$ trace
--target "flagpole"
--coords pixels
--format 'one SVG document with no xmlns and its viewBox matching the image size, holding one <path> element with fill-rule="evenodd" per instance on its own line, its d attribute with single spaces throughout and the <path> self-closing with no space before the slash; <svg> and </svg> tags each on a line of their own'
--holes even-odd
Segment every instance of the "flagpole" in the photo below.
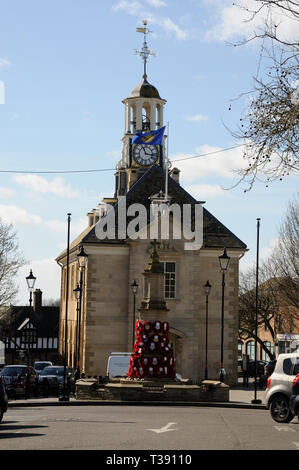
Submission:
<svg viewBox="0 0 299 470">
<path fill-rule="evenodd" d="M 167 127 L 167 147 L 166 151 L 165 168 L 165 202 L 167 205 L 168 199 L 168 167 L 169 149 L 169 122 L 168 120 Z"/>
</svg>

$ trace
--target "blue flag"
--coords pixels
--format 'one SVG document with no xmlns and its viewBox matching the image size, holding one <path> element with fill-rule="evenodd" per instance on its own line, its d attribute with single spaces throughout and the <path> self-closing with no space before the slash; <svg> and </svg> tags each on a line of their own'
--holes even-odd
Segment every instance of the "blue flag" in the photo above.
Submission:
<svg viewBox="0 0 299 470">
<path fill-rule="evenodd" d="M 163 127 L 157 130 L 145 133 L 137 132 L 135 134 L 132 140 L 132 144 L 156 145 L 162 145 L 163 141 L 163 137 L 165 129 L 166 126 Z"/>
</svg>

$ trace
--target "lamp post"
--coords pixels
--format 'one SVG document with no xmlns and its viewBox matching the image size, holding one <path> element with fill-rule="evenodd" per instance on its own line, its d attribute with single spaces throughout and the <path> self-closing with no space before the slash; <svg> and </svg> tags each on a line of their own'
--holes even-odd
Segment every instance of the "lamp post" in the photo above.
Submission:
<svg viewBox="0 0 299 470">
<path fill-rule="evenodd" d="M 208 279 L 205 285 L 204 284 L 206 299 L 206 332 L 205 351 L 205 380 L 209 379 L 208 378 L 208 299 L 212 285 L 208 282 L 210 281 Z"/>
<path fill-rule="evenodd" d="M 67 371 L 66 373 L 67 363 L 67 350 L 68 328 L 68 309 L 69 287 L 69 267 L 70 235 L 70 231 L 71 215 L 69 212 L 67 215 L 67 249 L 66 272 L 66 288 L 65 293 L 66 291 L 65 314 L 65 327 L 64 350 L 64 371 L 63 390 L 63 394 L 59 397 L 59 401 L 69 401 L 69 392 L 67 389 L 66 384 L 67 376 L 66 378 Z"/>
<path fill-rule="evenodd" d="M 224 301 L 225 279 L 225 275 L 228 268 L 229 267 L 230 257 L 227 255 L 226 248 L 224 248 L 223 254 L 219 256 L 220 269 L 222 274 L 222 296 L 221 319 L 221 349 L 220 372 L 220 381 L 224 383 L 224 376 L 225 372 L 224 365 Z"/>
<path fill-rule="evenodd" d="M 259 297 L 258 291 L 259 277 L 259 240 L 260 222 L 260 218 L 257 218 L 257 239 L 256 262 L 256 294 L 255 317 L 255 367 L 255 371 L 254 394 L 254 398 L 251 402 L 251 403 L 256 404 L 262 404 L 261 400 L 257 398 L 257 347 L 258 325 L 258 319 Z"/>
<path fill-rule="evenodd" d="M 136 281 L 135 279 L 131 285 L 131 287 L 133 294 L 133 322 L 132 341 L 132 353 L 134 349 L 135 331 L 135 325 L 136 307 L 136 297 L 139 285 L 138 287 L 138 285 Z"/>
<path fill-rule="evenodd" d="M 76 331 L 76 335 L 75 354 L 74 367 L 78 366 L 77 365 L 78 351 L 78 333 L 79 315 L 79 305 L 81 289 L 78 283 L 75 289 L 73 289 L 73 290 L 76 301 L 76 327 L 77 325 Z"/>
<path fill-rule="evenodd" d="M 30 294 L 29 299 L 29 304 L 30 308 L 29 315 L 29 327 L 30 329 L 30 325 L 32 310 L 32 294 L 34 289 L 35 281 L 36 283 L 36 278 L 33 274 L 31 269 L 29 274 L 26 278 L 26 280 L 28 288 Z M 29 334 L 26 339 L 27 339 L 27 364 L 29 367 L 30 363 L 30 347 L 31 335 L 29 330 Z"/>
<path fill-rule="evenodd" d="M 80 365 L 80 353 L 81 331 L 81 324 L 82 306 L 83 288 L 84 272 L 86 265 L 88 257 L 88 256 L 84 250 L 83 246 L 81 246 L 80 249 L 79 253 L 77 255 L 78 264 L 80 273 L 79 292 L 79 305 L 78 328 L 78 338 L 77 361 L 77 367 L 76 374 L 77 378 L 80 378 L 81 374 Z"/>
</svg>

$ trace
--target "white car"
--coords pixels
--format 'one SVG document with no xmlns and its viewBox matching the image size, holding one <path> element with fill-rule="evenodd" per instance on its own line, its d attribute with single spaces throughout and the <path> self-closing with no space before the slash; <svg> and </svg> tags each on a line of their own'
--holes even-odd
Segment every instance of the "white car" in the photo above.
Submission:
<svg viewBox="0 0 299 470">
<path fill-rule="evenodd" d="M 297 353 L 281 354 L 278 356 L 274 371 L 267 381 L 267 386 L 265 394 L 265 401 L 266 405 L 270 410 L 271 415 L 274 420 L 281 423 L 289 423 L 294 417 L 294 416 L 289 407 L 289 402 L 292 391 L 292 387 L 295 377 L 299 372 L 299 352 Z"/>
</svg>

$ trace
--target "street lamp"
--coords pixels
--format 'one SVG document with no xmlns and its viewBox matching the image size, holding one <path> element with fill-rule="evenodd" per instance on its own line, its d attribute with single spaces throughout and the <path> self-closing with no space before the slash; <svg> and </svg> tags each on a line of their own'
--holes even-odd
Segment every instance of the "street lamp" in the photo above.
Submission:
<svg viewBox="0 0 299 470">
<path fill-rule="evenodd" d="M 76 309 L 76 326 L 77 324 L 76 332 L 76 336 L 75 355 L 75 359 L 74 364 L 75 368 L 77 366 L 78 350 L 78 330 L 79 312 L 79 305 L 81 289 L 78 283 L 75 289 L 73 289 L 73 290 L 75 298 L 77 302 Z"/>
<path fill-rule="evenodd" d="M 208 378 L 208 298 L 212 287 L 208 279 L 205 285 L 204 284 L 206 299 L 206 338 L 205 349 L 206 347 L 205 356 L 205 380 L 209 379 Z"/>
<path fill-rule="evenodd" d="M 35 281 L 36 283 L 36 278 L 33 274 L 31 269 L 30 272 L 30 274 L 26 277 L 26 281 L 27 283 L 28 289 L 30 293 L 29 304 L 31 308 L 32 305 L 32 294 L 34 289 Z"/>
<path fill-rule="evenodd" d="M 77 255 L 77 259 L 80 273 L 80 277 L 79 286 L 79 291 L 76 295 L 78 296 L 79 305 L 78 328 L 78 334 L 77 339 L 78 337 L 77 358 L 77 367 L 76 374 L 77 378 L 80 378 L 81 373 L 80 368 L 80 352 L 81 330 L 81 324 L 82 302 L 83 286 L 84 272 L 88 257 L 88 256 L 84 250 L 84 247 L 81 245 L 79 253 Z"/>
<path fill-rule="evenodd" d="M 135 325 L 136 307 L 136 297 L 139 285 L 138 287 L 138 285 L 136 281 L 135 279 L 131 285 L 131 287 L 133 294 L 134 301 L 133 312 L 133 322 L 132 341 L 132 353 L 134 349 L 135 331 Z"/>
<path fill-rule="evenodd" d="M 30 294 L 29 299 L 29 304 L 30 308 L 29 313 L 29 334 L 26 338 L 27 342 L 27 364 L 29 367 L 30 363 L 30 351 L 31 343 L 30 345 L 31 339 L 30 325 L 32 314 L 32 295 L 34 288 L 36 280 L 36 278 L 33 274 L 31 269 L 29 274 L 26 278 L 26 280 L 28 288 Z"/>
<path fill-rule="evenodd" d="M 228 270 L 230 259 L 231 258 L 227 255 L 226 248 L 224 248 L 223 254 L 219 256 L 220 269 L 222 273 L 222 299 L 221 322 L 221 350 L 220 373 L 220 381 L 224 383 L 224 376 L 225 372 L 224 365 L 224 299 L 225 279 L 225 275 L 227 270 Z"/>
</svg>

